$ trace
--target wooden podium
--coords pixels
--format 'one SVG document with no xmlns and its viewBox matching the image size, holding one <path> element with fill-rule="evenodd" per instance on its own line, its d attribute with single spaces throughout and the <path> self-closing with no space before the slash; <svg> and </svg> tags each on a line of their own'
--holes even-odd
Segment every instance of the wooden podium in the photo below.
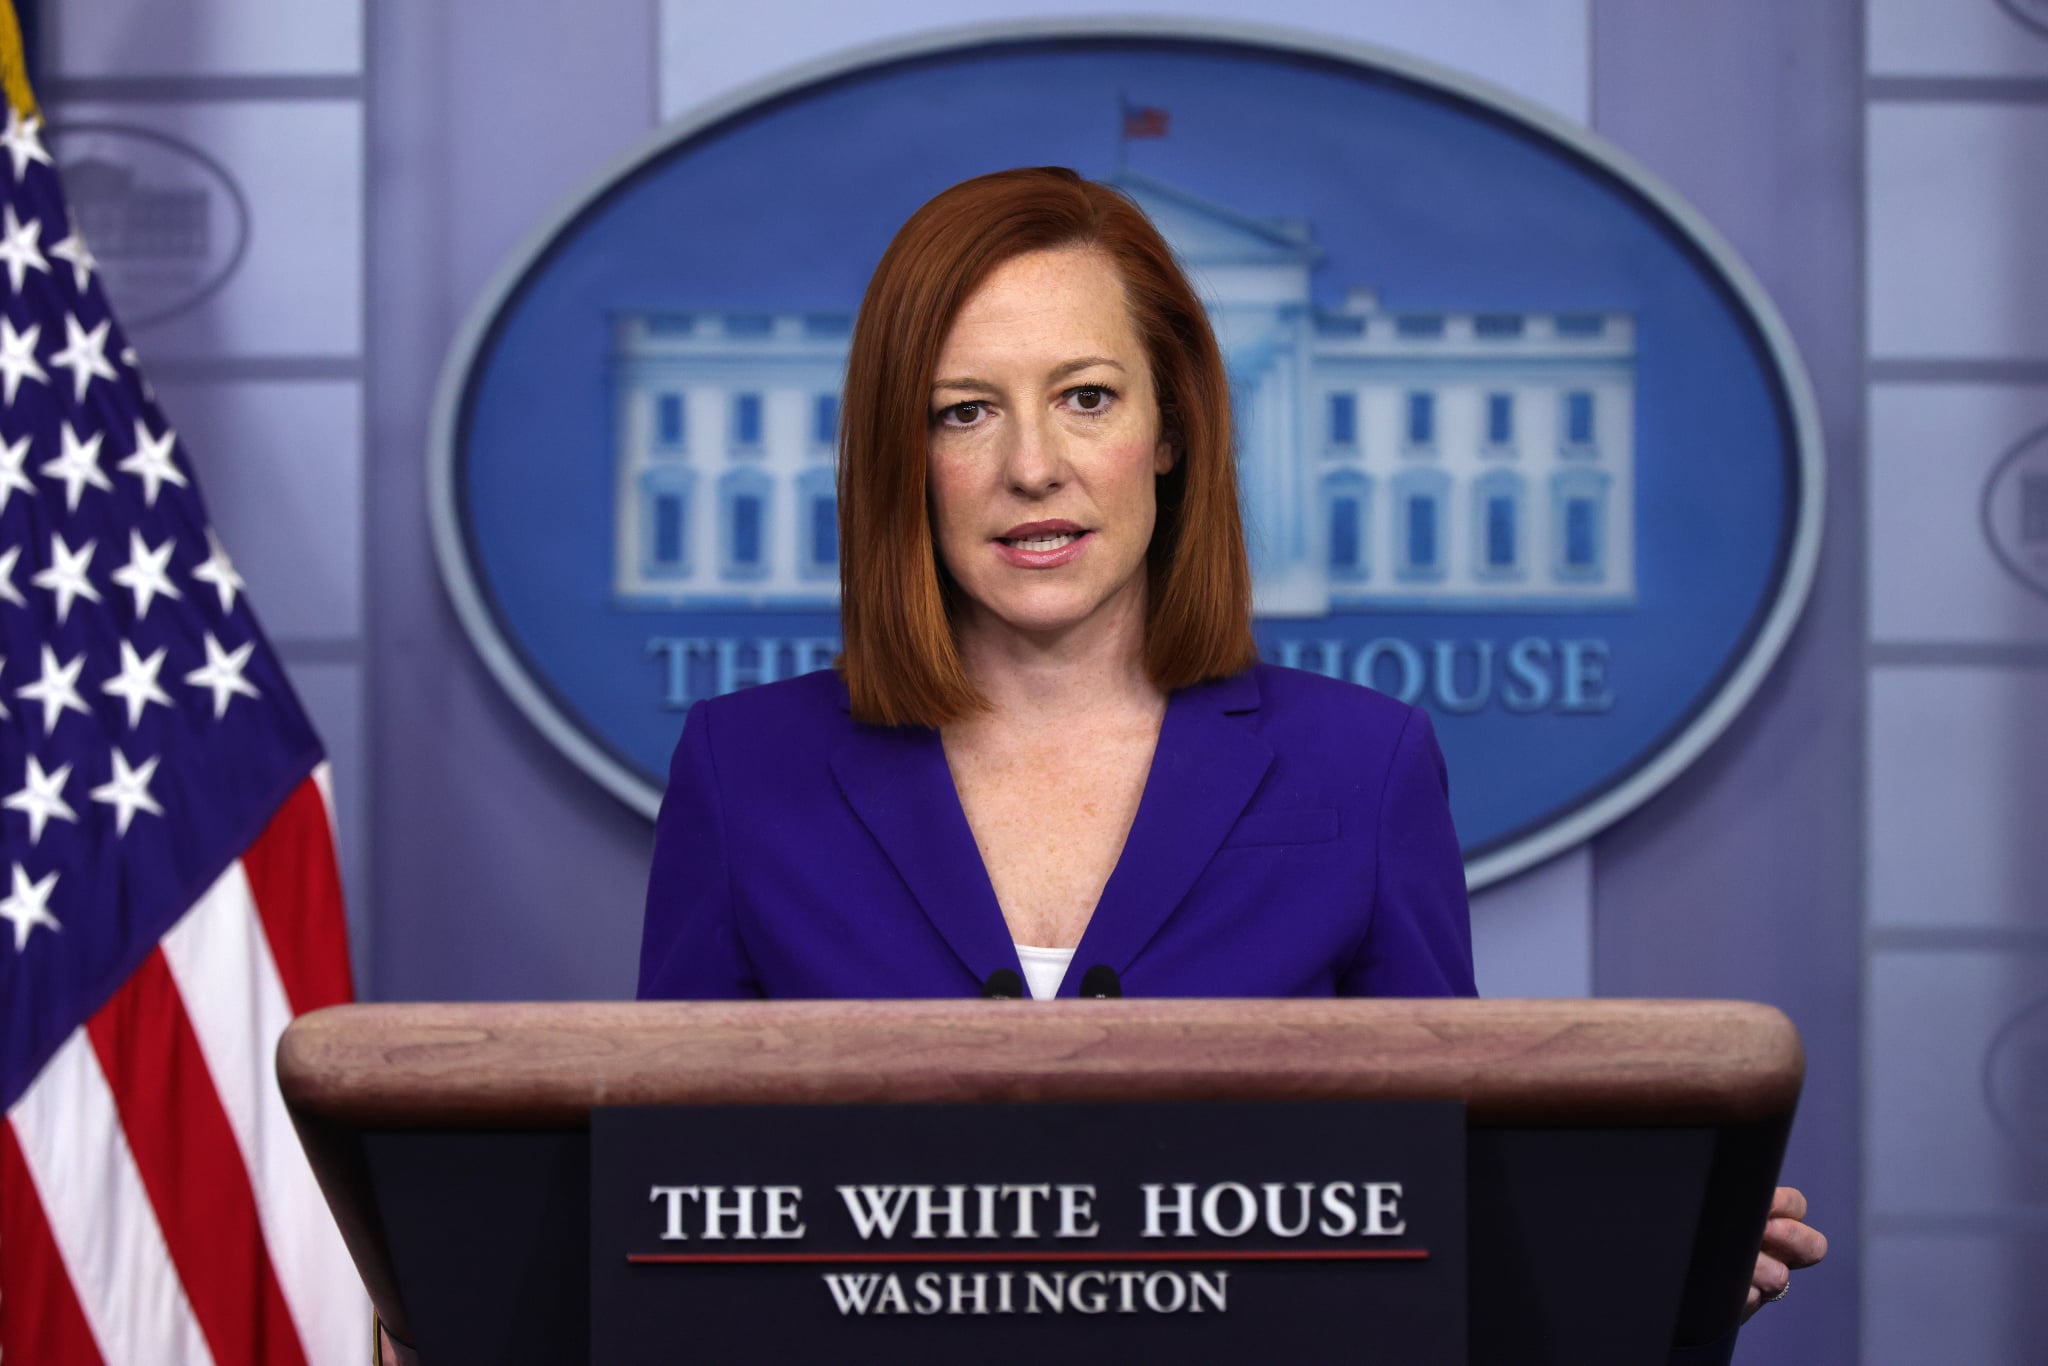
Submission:
<svg viewBox="0 0 2048 1366">
<path fill-rule="evenodd" d="M 1803 1054 L 1792 1023 L 1772 1008 L 1739 1002 L 1439 1000 L 974 1002 L 899 1002 L 356 1005 L 320 1011 L 294 1022 L 280 1042 L 277 1066 L 285 1100 L 359 1270 L 386 1325 L 428 1365 L 584 1361 L 589 1335 L 588 1114 L 603 1106 L 833 1105 L 1436 1099 L 1466 1105 L 1470 1360 L 1475 1363 L 1727 1362 L 1803 1076 Z"/>
</svg>

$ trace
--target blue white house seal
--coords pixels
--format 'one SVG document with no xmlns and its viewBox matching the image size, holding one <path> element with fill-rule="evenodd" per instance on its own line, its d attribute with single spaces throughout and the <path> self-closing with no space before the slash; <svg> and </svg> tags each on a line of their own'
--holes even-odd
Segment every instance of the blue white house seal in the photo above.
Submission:
<svg viewBox="0 0 2048 1366">
<path fill-rule="evenodd" d="M 1820 531 L 1822 453 L 1812 394 L 1783 324 L 1749 273 L 1697 214 L 1614 148 L 1520 99 L 1392 53 L 1259 28 L 1120 20 L 983 27 L 853 53 L 753 88 L 671 124 L 603 174 L 507 266 L 452 353 L 437 405 L 431 491 L 441 569 L 467 629 L 497 677 L 544 733 L 609 790 L 651 815 L 683 712 L 693 699 L 826 666 L 838 650 L 834 438 L 851 321 L 868 274 L 898 224 L 937 190 L 992 168 L 1060 163 L 1119 186 L 1149 213 L 1181 255 L 1211 312 L 1230 370 L 1262 650 L 1272 661 L 1356 680 L 1429 707 L 1452 766 L 1454 811 L 1477 887 L 1587 838 L 1670 782 L 1745 705 L 1787 639 L 1812 579 Z"/>
</svg>

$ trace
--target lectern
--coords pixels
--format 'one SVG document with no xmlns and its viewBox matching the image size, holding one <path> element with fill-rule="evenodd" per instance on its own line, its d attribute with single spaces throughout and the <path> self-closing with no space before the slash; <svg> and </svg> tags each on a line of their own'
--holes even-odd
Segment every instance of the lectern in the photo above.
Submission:
<svg viewBox="0 0 2048 1366">
<path fill-rule="evenodd" d="M 1797 1032 L 1778 1010 L 1736 1001 L 1055 1001 L 357 1005 L 320 1011 L 294 1022 L 279 1044 L 278 1071 L 287 1106 L 381 1318 L 424 1364 L 582 1362 L 591 1347 L 591 1115 L 608 1107 L 687 1107 L 678 1123 L 711 1107 L 785 1107 L 791 1128 L 830 1137 L 834 1114 L 902 1106 L 1158 1106 L 1195 1103 L 1278 1117 L 1313 1114 L 1316 1102 L 1438 1101 L 1463 1105 L 1466 1341 L 1472 1363 L 1727 1362 L 1804 1072 Z"/>
</svg>

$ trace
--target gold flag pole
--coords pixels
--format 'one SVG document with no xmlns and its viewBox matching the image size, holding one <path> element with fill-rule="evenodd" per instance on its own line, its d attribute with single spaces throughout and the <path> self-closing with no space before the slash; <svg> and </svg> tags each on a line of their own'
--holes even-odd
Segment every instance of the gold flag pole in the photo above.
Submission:
<svg viewBox="0 0 2048 1366">
<path fill-rule="evenodd" d="M 37 116 L 37 104 L 28 79 L 28 70 L 19 25 L 12 0 L 0 0 L 0 85 L 4 85 L 8 103 L 15 114 L 25 119 Z"/>
</svg>

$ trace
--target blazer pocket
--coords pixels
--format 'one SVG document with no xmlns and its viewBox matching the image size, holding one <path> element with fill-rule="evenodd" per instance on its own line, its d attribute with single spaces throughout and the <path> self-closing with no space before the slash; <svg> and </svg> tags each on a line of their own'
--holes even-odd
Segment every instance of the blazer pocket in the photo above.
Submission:
<svg viewBox="0 0 2048 1366">
<path fill-rule="evenodd" d="M 1334 841 L 1338 835 L 1338 818 L 1335 809 L 1312 809 L 1296 811 L 1251 811 L 1242 815 L 1224 842 L 1224 847 L 1296 845 Z"/>
</svg>

